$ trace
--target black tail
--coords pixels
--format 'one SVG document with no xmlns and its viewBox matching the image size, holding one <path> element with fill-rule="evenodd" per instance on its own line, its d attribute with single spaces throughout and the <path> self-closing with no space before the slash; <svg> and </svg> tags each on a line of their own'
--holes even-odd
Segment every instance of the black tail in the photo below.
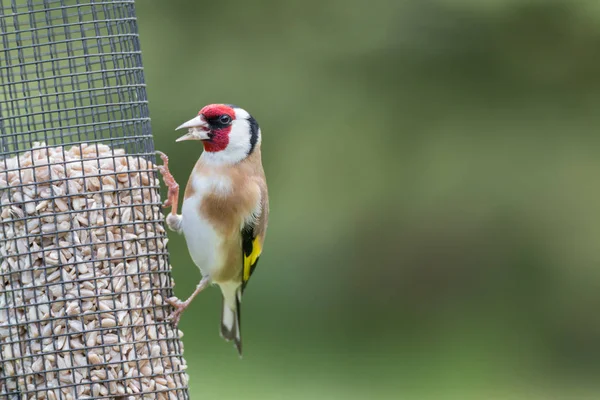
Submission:
<svg viewBox="0 0 600 400">
<path fill-rule="evenodd" d="M 221 335 L 225 340 L 229 341 L 233 340 L 240 356 L 242 355 L 241 323 L 241 289 L 236 292 L 234 304 L 228 304 L 227 300 L 223 297 L 223 305 L 221 323 Z"/>
</svg>

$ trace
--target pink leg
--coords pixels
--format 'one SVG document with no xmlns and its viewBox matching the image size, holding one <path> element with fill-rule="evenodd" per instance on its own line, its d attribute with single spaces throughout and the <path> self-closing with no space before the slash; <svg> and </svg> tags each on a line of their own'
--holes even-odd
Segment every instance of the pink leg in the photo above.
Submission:
<svg viewBox="0 0 600 400">
<path fill-rule="evenodd" d="M 193 299 L 204 289 L 209 285 L 210 279 L 207 275 L 201 279 L 201 280 L 193 293 L 186 301 L 182 302 L 175 298 L 166 299 L 168 303 L 176 309 L 169 317 L 169 318 L 173 323 L 176 328 L 179 321 L 182 313 L 190 304 Z"/>
<path fill-rule="evenodd" d="M 163 161 L 163 165 L 157 166 L 158 171 L 160 172 L 166 185 L 168 188 L 168 195 L 163 207 L 171 207 L 171 215 L 177 216 L 177 212 L 179 192 L 179 186 L 170 172 L 168 166 L 168 156 L 162 152 L 156 151 Z"/>
</svg>

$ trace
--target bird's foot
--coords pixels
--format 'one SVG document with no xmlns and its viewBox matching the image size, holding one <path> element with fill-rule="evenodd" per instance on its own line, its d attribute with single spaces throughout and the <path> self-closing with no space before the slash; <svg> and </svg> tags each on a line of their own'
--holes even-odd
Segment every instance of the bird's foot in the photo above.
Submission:
<svg viewBox="0 0 600 400">
<path fill-rule="evenodd" d="M 171 214 L 175 215 L 177 214 L 177 210 L 179 191 L 179 185 L 175 180 L 168 167 L 169 160 L 167 155 L 160 151 L 155 151 L 161 158 L 163 162 L 163 165 L 158 165 L 157 168 L 161 174 L 166 185 L 168 190 L 167 200 L 164 202 L 163 207 L 172 207 Z"/>
<path fill-rule="evenodd" d="M 171 321 L 175 327 L 177 327 L 180 319 L 183 312 L 189 305 L 188 301 L 183 302 L 175 297 L 166 300 L 168 304 L 175 308 L 175 309 L 170 315 L 167 319 Z"/>
<path fill-rule="evenodd" d="M 176 328 L 183 312 L 190 304 L 193 299 L 205 288 L 209 285 L 210 281 L 210 276 L 203 276 L 201 280 L 198 284 L 195 290 L 192 294 L 187 300 L 183 302 L 176 297 L 167 298 L 166 302 L 176 309 L 173 312 L 167 319 L 172 321 Z"/>
</svg>

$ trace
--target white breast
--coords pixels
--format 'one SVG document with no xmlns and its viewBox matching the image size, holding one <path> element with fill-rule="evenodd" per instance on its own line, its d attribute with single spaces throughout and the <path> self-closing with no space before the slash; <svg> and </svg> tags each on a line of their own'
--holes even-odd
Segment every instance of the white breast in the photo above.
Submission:
<svg viewBox="0 0 600 400">
<path fill-rule="evenodd" d="M 194 262 L 200 270 L 203 276 L 211 276 L 217 268 L 221 268 L 224 261 L 224 256 L 221 252 L 221 247 L 222 239 L 209 221 L 204 218 L 200 213 L 200 205 L 205 194 L 208 193 L 218 193 L 225 194 L 231 191 L 231 182 L 229 178 L 225 176 L 201 176 L 193 180 L 194 195 L 184 200 L 182 208 L 182 228 L 187 244 L 189 252 Z"/>
</svg>

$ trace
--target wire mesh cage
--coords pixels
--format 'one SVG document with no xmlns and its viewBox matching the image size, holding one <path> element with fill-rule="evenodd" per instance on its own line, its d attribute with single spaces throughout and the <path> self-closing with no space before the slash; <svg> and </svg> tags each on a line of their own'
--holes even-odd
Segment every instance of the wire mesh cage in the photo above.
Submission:
<svg viewBox="0 0 600 400">
<path fill-rule="evenodd" d="M 0 399 L 187 399 L 188 395 L 181 334 L 166 318 L 172 310 L 165 301 L 173 293 L 158 183 L 133 1 L 0 0 Z"/>
</svg>

